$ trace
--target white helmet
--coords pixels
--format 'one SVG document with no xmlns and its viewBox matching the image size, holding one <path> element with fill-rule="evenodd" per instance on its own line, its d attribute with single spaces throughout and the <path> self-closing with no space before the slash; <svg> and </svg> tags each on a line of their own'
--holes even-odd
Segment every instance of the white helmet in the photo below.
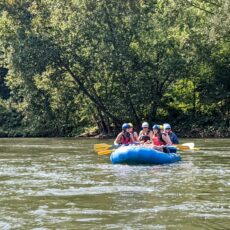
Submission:
<svg viewBox="0 0 230 230">
<path fill-rule="evenodd" d="M 167 129 L 171 129 L 171 128 L 170 124 L 166 123 L 163 125 L 164 130 Z"/>
<path fill-rule="evenodd" d="M 148 128 L 149 126 L 148 122 L 143 122 L 142 124 L 142 128 Z"/>
</svg>

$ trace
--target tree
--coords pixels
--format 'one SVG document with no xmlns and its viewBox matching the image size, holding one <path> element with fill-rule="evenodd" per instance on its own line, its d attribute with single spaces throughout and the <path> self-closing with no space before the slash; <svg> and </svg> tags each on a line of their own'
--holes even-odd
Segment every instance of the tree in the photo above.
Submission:
<svg viewBox="0 0 230 230">
<path fill-rule="evenodd" d="M 229 19 L 228 8 L 229 4 L 226 0 L 222 2 L 168 0 L 148 1 L 82 0 L 32 1 L 27 0 L 19 1 L 14 0 L 1 3 L 0 29 L 1 49 L 4 54 L 2 65 L 9 70 L 5 81 L 11 92 L 11 98 L 18 106 L 18 110 L 24 114 L 24 120 L 26 124 L 33 124 L 33 129 L 38 131 L 49 130 L 47 135 L 66 135 L 78 127 L 97 124 L 100 130 L 106 133 L 111 132 L 111 127 L 118 128 L 125 121 L 132 121 L 138 128 L 143 120 L 147 120 L 152 123 L 156 121 L 171 119 L 171 113 L 176 114 L 174 120 L 186 119 L 190 116 L 199 116 L 214 113 L 213 106 L 219 104 L 226 118 L 228 109 L 228 101 L 229 51 L 229 44 L 227 40 L 229 31 L 228 24 Z M 210 93 L 209 89 L 218 86 L 216 94 Z M 186 104 L 186 109 L 180 109 L 179 103 Z M 183 85 L 188 87 L 188 91 L 184 90 L 179 91 Z M 183 97 L 185 102 L 180 102 Z M 223 89 L 226 94 L 222 95 Z"/>
</svg>

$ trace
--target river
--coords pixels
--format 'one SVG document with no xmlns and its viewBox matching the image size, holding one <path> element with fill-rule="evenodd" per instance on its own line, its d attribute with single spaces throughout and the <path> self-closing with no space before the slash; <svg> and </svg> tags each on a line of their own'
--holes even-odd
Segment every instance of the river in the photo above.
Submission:
<svg viewBox="0 0 230 230">
<path fill-rule="evenodd" d="M 185 139 L 181 142 L 194 142 L 201 150 L 181 152 L 182 162 L 169 165 L 145 166 L 112 165 L 108 156 L 98 156 L 93 151 L 93 144 L 101 142 L 112 143 L 112 140 L 102 141 L 91 139 L 56 138 L 6 139 L 2 138 L 0 142 L 0 229 L 116 229 L 230 229 L 230 139 Z"/>
</svg>

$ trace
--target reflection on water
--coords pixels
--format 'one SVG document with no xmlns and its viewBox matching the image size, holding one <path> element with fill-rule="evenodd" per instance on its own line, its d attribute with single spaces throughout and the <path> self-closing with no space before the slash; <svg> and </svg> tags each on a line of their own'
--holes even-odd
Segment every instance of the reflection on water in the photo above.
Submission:
<svg viewBox="0 0 230 230">
<path fill-rule="evenodd" d="M 182 162 L 169 165 L 155 166 L 141 166 L 111 165 L 108 156 L 97 156 L 93 151 L 92 145 L 98 141 L 96 140 L 56 139 L 0 139 L 0 229 L 116 229 L 229 229 L 230 220 L 230 139 L 208 139 L 184 140 L 185 143 L 193 141 L 202 148 L 198 151 L 182 153 Z"/>
</svg>

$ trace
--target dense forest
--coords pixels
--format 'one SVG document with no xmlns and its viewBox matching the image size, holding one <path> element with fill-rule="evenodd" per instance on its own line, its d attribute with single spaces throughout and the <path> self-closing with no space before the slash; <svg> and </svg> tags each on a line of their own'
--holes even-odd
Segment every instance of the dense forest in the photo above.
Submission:
<svg viewBox="0 0 230 230">
<path fill-rule="evenodd" d="M 0 136 L 76 136 L 83 133 L 100 133 L 104 135 L 111 135 L 117 132 L 123 122 L 132 122 L 138 130 L 144 120 L 151 124 L 169 122 L 180 137 L 230 137 L 230 129 L 230 0 L 62 0 L 6 0 L 0 2 Z"/>
</svg>

